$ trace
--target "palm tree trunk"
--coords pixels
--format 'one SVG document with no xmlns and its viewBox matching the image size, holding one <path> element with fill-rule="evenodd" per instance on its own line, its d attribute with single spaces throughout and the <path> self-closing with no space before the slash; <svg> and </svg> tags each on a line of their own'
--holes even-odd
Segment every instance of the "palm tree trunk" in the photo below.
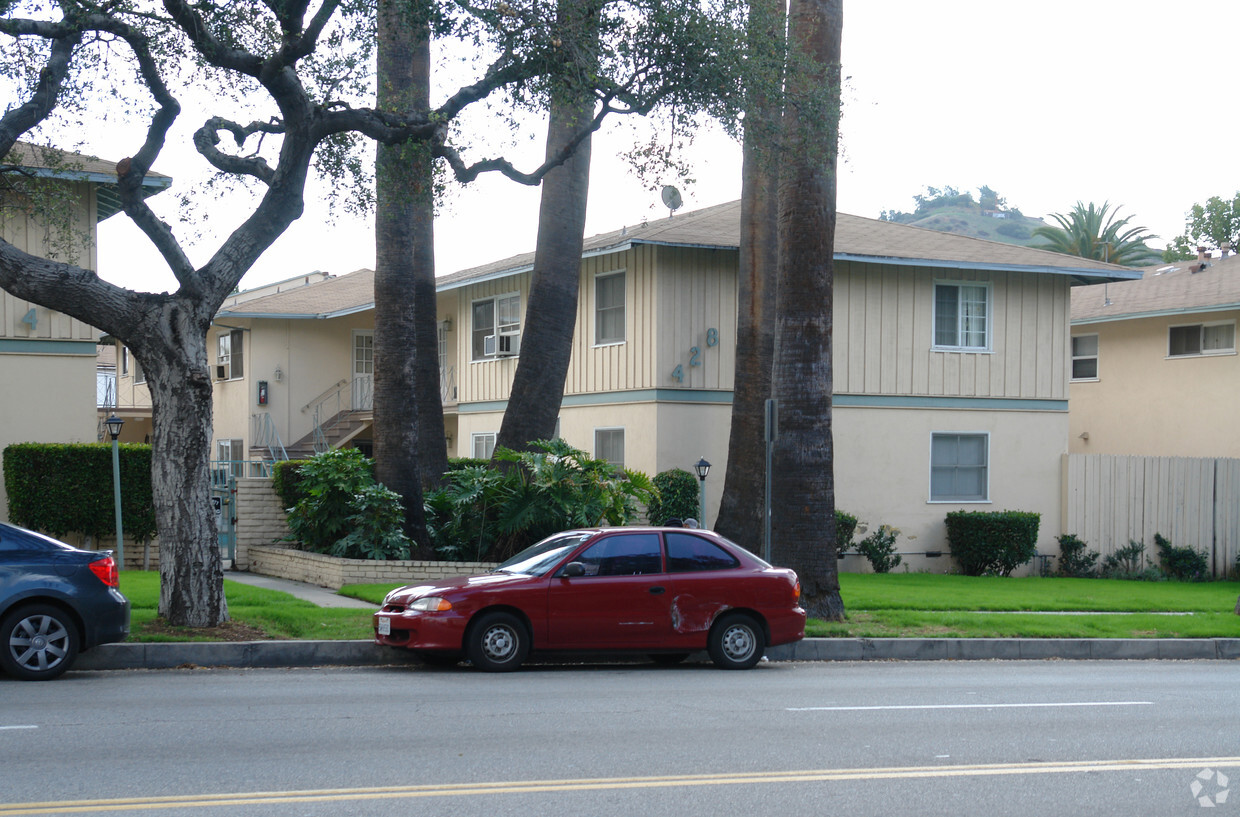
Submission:
<svg viewBox="0 0 1240 817">
<path fill-rule="evenodd" d="M 790 64 L 784 126 L 788 160 L 779 183 L 779 251 L 776 337 L 773 374 L 774 392 L 779 402 L 779 431 L 773 475 L 773 520 L 774 552 L 777 559 L 798 571 L 803 587 L 803 604 L 811 616 L 842 621 L 844 609 L 839 590 L 834 533 L 834 491 L 831 411 L 832 389 L 832 304 L 833 250 L 836 215 L 836 181 L 842 0 L 792 0 L 789 13 Z"/>
</svg>

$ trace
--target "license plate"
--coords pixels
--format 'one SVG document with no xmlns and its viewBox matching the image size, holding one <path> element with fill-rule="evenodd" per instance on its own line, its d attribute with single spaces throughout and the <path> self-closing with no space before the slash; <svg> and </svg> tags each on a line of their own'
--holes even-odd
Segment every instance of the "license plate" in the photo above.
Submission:
<svg viewBox="0 0 1240 817">
<path fill-rule="evenodd" d="M 380 617 L 378 620 L 378 634 L 384 636 L 391 635 L 391 619 L 388 617 Z"/>
</svg>

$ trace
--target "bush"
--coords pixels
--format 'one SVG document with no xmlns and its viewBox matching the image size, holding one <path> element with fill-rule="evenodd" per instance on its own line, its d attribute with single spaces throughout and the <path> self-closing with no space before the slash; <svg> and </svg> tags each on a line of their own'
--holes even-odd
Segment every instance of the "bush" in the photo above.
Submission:
<svg viewBox="0 0 1240 817">
<path fill-rule="evenodd" d="M 647 518 L 651 524 L 660 525 L 673 518 L 696 518 L 700 512 L 700 488 L 697 476 L 683 469 L 675 468 L 658 473 L 653 479 L 653 486 L 658 492 L 647 507 Z"/>
<path fill-rule="evenodd" d="M 281 505 L 287 512 L 305 498 L 306 494 L 302 487 L 301 467 L 306 464 L 309 460 L 287 460 L 274 463 L 272 471 L 273 487 L 282 504 Z"/>
<path fill-rule="evenodd" d="M 558 439 L 532 442 L 530 451 L 517 452 L 504 448 L 496 449 L 494 459 L 501 463 L 514 463 L 515 467 L 468 466 L 445 474 L 442 486 L 424 495 L 428 529 L 437 551 L 445 558 L 455 560 L 501 560 L 548 535 L 565 529 L 630 524 L 636 520 L 638 503 L 649 505 L 655 493 L 653 481 L 641 472 L 626 471 L 618 477 L 612 463 L 596 459 Z"/>
<path fill-rule="evenodd" d="M 1154 537 L 1163 572 L 1170 578 L 1181 581 L 1203 581 L 1209 576 L 1209 564 L 1207 555 L 1203 552 L 1188 546 L 1175 547 L 1157 532 Z"/>
<path fill-rule="evenodd" d="M 857 545 L 857 551 L 866 557 L 875 573 L 887 573 L 902 562 L 902 557 L 895 553 L 895 541 L 899 534 L 898 530 L 887 525 L 880 525 L 878 529 L 861 540 Z"/>
<path fill-rule="evenodd" d="M 1145 546 L 1142 542 L 1130 541 L 1129 545 L 1119 548 L 1113 553 L 1105 557 L 1100 571 L 1104 578 L 1142 580 L 1157 580 L 1163 577 L 1158 570 L 1147 566 L 1144 554 Z"/>
<path fill-rule="evenodd" d="M 852 540 L 858 524 L 856 516 L 837 510 L 834 513 L 836 532 L 837 558 L 842 557 L 852 544 Z"/>
<path fill-rule="evenodd" d="M 1072 534 L 1065 534 L 1057 537 L 1060 548 L 1057 570 L 1059 575 L 1067 577 L 1093 577 L 1097 569 L 1097 564 L 1100 554 L 1096 551 L 1086 550 L 1088 544 Z"/>
<path fill-rule="evenodd" d="M 1032 512 L 1007 511 L 999 512 L 977 512 L 956 511 L 946 514 L 947 532 L 952 554 L 965 575 L 973 576 L 990 575 L 1009 576 L 1015 568 L 1031 561 L 1036 554 L 1036 546 L 1040 515 Z"/>
<path fill-rule="evenodd" d="M 288 521 L 292 539 L 299 541 L 306 550 L 347 558 L 380 559 L 401 559 L 409 557 L 410 543 L 402 532 L 404 513 L 398 494 L 374 482 L 372 462 L 355 449 L 342 449 L 322 453 L 303 463 L 298 472 L 303 498 L 291 508 Z"/>
</svg>

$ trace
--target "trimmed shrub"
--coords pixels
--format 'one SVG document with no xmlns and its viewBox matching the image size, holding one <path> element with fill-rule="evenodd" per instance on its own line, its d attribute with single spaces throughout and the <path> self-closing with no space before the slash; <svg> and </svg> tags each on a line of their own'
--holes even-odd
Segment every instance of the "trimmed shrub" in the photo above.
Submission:
<svg viewBox="0 0 1240 817">
<path fill-rule="evenodd" d="M 1145 544 L 1131 539 L 1129 545 L 1116 549 L 1113 553 L 1106 556 L 1103 561 L 1101 573 L 1105 578 L 1140 579 L 1149 578 L 1144 556 Z"/>
<path fill-rule="evenodd" d="M 902 557 L 895 553 L 895 543 L 900 531 L 887 525 L 880 525 L 878 529 L 872 532 L 857 544 L 857 551 L 868 559 L 875 573 L 888 573 L 902 562 Z"/>
<path fill-rule="evenodd" d="M 988 575 L 1010 576 L 1014 569 L 1031 561 L 1036 554 L 1036 546 L 1040 515 L 1032 512 L 1008 511 L 997 512 L 955 511 L 946 515 L 947 532 L 952 554 L 965 575 L 975 576 Z"/>
<path fill-rule="evenodd" d="M 1057 571 L 1060 576 L 1069 577 L 1092 577 L 1096 574 L 1098 560 L 1100 555 L 1097 551 L 1087 550 L 1088 545 L 1073 534 L 1065 534 L 1057 537 L 1060 548 L 1060 555 L 1058 560 Z"/>
<path fill-rule="evenodd" d="M 1204 581 L 1209 575 L 1209 562 L 1205 553 L 1189 546 L 1174 546 L 1166 539 L 1156 532 L 1154 539 L 1163 572 L 1170 578 L 1181 581 Z"/>
<path fill-rule="evenodd" d="M 299 541 L 306 550 L 347 558 L 378 559 L 409 559 L 410 543 L 403 531 L 404 512 L 398 494 L 374 482 L 373 462 L 354 449 L 340 449 L 319 454 L 303 463 L 299 470 L 299 487 L 305 496 L 290 509 L 288 522 L 292 540 Z"/>
<path fill-rule="evenodd" d="M 696 518 L 700 512 L 700 488 L 698 479 L 695 475 L 683 469 L 674 468 L 659 473 L 653 479 L 653 485 L 657 493 L 647 507 L 647 518 L 653 525 L 664 525 L 668 519 Z"/>
<path fill-rule="evenodd" d="M 836 533 L 837 557 L 842 557 L 852 545 L 852 541 L 858 522 L 857 517 L 837 509 L 834 514 Z"/>
<path fill-rule="evenodd" d="M 290 510 L 306 497 L 306 492 L 301 488 L 302 478 L 299 470 L 310 460 L 286 460 L 275 463 L 272 470 L 273 487 L 286 512 Z"/>
</svg>

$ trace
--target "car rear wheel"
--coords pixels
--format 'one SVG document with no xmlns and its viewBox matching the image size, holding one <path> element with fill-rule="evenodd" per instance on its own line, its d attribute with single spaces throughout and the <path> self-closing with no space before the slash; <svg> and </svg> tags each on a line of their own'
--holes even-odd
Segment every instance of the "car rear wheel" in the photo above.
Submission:
<svg viewBox="0 0 1240 817">
<path fill-rule="evenodd" d="M 0 668 L 13 677 L 25 680 L 48 680 L 58 677 L 70 668 L 79 651 L 79 637 L 76 626 L 64 611 L 49 605 L 32 605 L 11 611 L 0 623 Z"/>
<path fill-rule="evenodd" d="M 725 669 L 750 669 L 761 660 L 765 650 L 765 636 L 760 624 L 747 614 L 735 613 L 720 618 L 712 628 L 708 641 L 708 652 L 713 662 L 719 667 Z"/>
<path fill-rule="evenodd" d="M 529 652 L 529 639 L 523 623 L 513 614 L 502 612 L 483 614 L 470 630 L 467 646 L 467 654 L 474 666 L 482 670 L 492 672 L 513 671 L 522 664 Z"/>
</svg>

